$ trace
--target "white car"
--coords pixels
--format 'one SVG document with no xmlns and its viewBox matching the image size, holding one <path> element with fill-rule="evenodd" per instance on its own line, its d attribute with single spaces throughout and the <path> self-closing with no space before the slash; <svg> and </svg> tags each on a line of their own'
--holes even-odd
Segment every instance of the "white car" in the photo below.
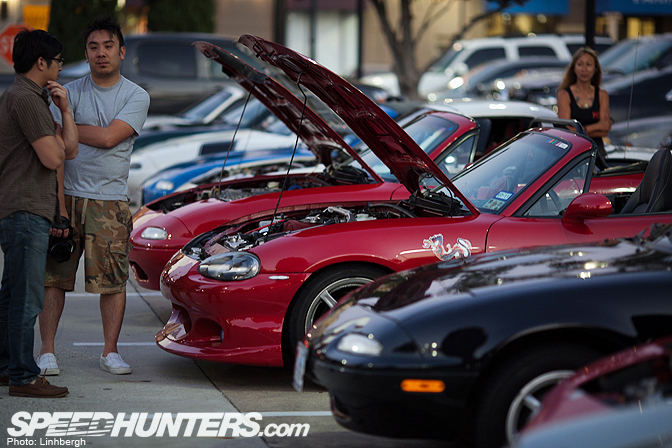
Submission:
<svg viewBox="0 0 672 448">
<path fill-rule="evenodd" d="M 143 130 L 159 130 L 176 126 L 201 125 L 210 124 L 224 112 L 233 105 L 243 100 L 248 95 L 245 91 L 237 85 L 232 85 L 223 87 L 223 88 L 197 104 L 181 113 L 174 115 L 149 115 L 146 120 L 143 126 Z"/>
<path fill-rule="evenodd" d="M 585 43 L 585 35 L 532 35 L 525 37 L 493 37 L 474 39 L 459 40 L 422 75 L 418 87 L 418 92 L 423 98 L 430 93 L 445 90 L 452 79 L 465 73 L 477 65 L 498 59 L 516 60 L 522 57 L 533 56 L 552 56 L 566 60 L 570 60 L 574 52 Z M 369 84 L 387 89 L 393 95 L 398 96 L 400 92 L 398 81 L 395 73 L 382 73 L 363 77 L 360 81 L 365 84 Z M 600 52 L 614 44 L 609 37 L 595 36 L 596 51 Z"/>
<path fill-rule="evenodd" d="M 159 171 L 169 166 L 194 159 L 200 156 L 225 152 L 231 147 L 231 151 L 251 151 L 290 147 L 296 144 L 297 136 L 286 128 L 282 122 L 277 121 L 261 130 L 255 129 L 229 130 L 218 132 L 211 132 L 175 138 L 152 144 L 133 152 L 131 156 L 131 162 L 128 180 L 128 195 L 130 204 L 141 204 L 141 186 L 144 181 Z M 235 133 L 235 142 L 231 145 Z"/>
</svg>

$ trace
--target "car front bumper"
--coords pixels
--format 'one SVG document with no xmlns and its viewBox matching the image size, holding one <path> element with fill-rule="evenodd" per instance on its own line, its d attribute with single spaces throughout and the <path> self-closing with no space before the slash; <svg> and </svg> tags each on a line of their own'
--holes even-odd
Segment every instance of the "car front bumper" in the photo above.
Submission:
<svg viewBox="0 0 672 448">
<path fill-rule="evenodd" d="M 283 366 L 282 335 L 286 314 L 292 299 L 308 274 L 288 274 L 279 279 L 274 275 L 260 274 L 249 280 L 224 282 L 204 277 L 197 270 L 198 262 L 179 253 L 168 264 L 162 275 L 161 286 L 162 293 L 173 303 L 173 311 L 169 320 L 155 336 L 156 345 L 169 352 L 181 356 L 230 363 L 265 366 Z"/>
<path fill-rule="evenodd" d="M 313 381 L 327 388 L 330 393 L 332 412 L 337 422 L 344 427 L 359 432 L 390 437 L 430 439 L 455 439 L 465 436 L 467 407 L 469 397 L 477 378 L 477 372 L 454 370 L 419 369 L 399 367 L 379 369 L 368 369 L 356 367 L 349 367 L 326 360 L 322 360 L 309 356 L 308 377 Z M 445 391 L 432 393 L 424 392 L 407 392 L 401 389 L 401 382 L 407 379 L 421 379 L 442 380 L 445 384 Z"/>
</svg>

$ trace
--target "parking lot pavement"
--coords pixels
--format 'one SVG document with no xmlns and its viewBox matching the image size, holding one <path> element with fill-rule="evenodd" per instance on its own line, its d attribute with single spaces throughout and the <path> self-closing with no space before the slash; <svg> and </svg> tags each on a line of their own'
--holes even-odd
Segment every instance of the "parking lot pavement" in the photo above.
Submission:
<svg viewBox="0 0 672 448">
<path fill-rule="evenodd" d="M 396 440 L 353 433 L 337 425 L 330 415 L 328 393 L 313 385 L 307 385 L 304 393 L 296 393 L 291 386 L 291 369 L 240 366 L 194 360 L 172 355 L 154 345 L 154 335 L 168 319 L 171 309 L 169 302 L 158 292 L 139 287 L 133 280 L 129 281 L 126 313 L 119 341 L 119 352 L 133 368 L 132 375 L 112 375 L 101 370 L 98 365 L 103 342 L 98 296 L 84 293 L 83 266 L 80 265 L 75 291 L 66 295 L 66 303 L 56 339 L 57 354 L 61 375 L 47 378 L 52 384 L 69 387 L 68 397 L 57 399 L 38 399 L 10 397 L 6 388 L 0 388 L 0 446 L 65 446 L 83 440 L 79 446 L 112 447 L 123 445 L 131 447 L 163 447 L 263 448 L 340 447 L 364 448 L 387 447 L 433 447 L 446 446 L 437 442 Z M 310 431 L 306 437 L 231 437 L 196 437 L 197 425 L 189 438 L 184 436 L 186 424 L 182 426 L 178 437 L 152 435 L 153 422 L 168 414 L 172 420 L 186 413 L 206 413 L 212 416 L 257 412 L 261 415 L 260 430 L 273 426 L 310 424 Z M 26 429 L 29 421 L 40 424 L 39 416 L 54 418 L 57 412 L 86 413 L 105 412 L 116 418 L 131 419 L 134 413 L 148 413 L 144 428 L 150 436 L 140 437 L 137 430 L 129 437 L 111 437 L 109 429 L 100 437 L 71 435 L 60 437 L 46 437 L 46 429 L 38 428 L 31 437 L 20 435 L 12 438 L 9 430 Z M 39 349 L 39 325 L 36 329 L 35 355 Z M 76 428 L 80 431 L 100 428 L 93 425 Z M 0 270 L 4 258 L 0 251 Z M 69 419 L 70 431 L 74 427 Z"/>
</svg>

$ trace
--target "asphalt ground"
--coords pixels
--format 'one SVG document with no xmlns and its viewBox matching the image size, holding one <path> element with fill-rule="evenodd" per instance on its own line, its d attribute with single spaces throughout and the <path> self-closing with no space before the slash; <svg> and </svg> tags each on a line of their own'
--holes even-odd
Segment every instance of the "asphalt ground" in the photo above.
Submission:
<svg viewBox="0 0 672 448">
<path fill-rule="evenodd" d="M 132 280 L 128 281 L 127 305 L 118 351 L 133 368 L 132 375 L 112 375 L 98 368 L 103 343 L 98 296 L 83 292 L 83 266 L 80 264 L 75 291 L 66 295 L 66 304 L 56 338 L 57 356 L 61 375 L 47 378 L 52 384 L 69 387 L 69 396 L 59 399 L 9 397 L 7 388 L 0 388 L 0 446 L 87 446 L 87 447 L 428 447 L 458 446 L 423 440 L 399 440 L 358 434 L 341 427 L 330 417 L 328 392 L 310 384 L 301 394 L 291 388 L 291 369 L 251 367 L 199 361 L 168 354 L 154 344 L 154 335 L 170 317 L 171 305 L 159 292 L 141 288 Z M 58 412 L 107 413 L 117 419 L 123 412 L 125 421 L 134 418 L 133 413 L 147 413 L 145 425 L 135 426 L 135 431 L 127 437 L 124 429 L 114 438 L 110 431 L 98 436 L 76 434 L 52 437 L 38 417 L 56 418 Z M 269 427 L 282 434 L 293 429 L 294 435 L 301 427 L 289 425 L 311 425 L 307 435 L 236 437 L 229 431 L 218 436 L 224 418 L 233 414 L 259 413 L 256 421 L 265 432 Z M 192 416 L 195 428 L 187 435 L 187 422 L 181 426 L 175 437 L 166 431 L 161 438 L 152 430 L 152 422 L 168 414 L 173 422 L 186 413 L 202 413 L 211 421 L 206 428 L 204 421 Z M 10 430 L 28 430 L 31 421 L 36 428 L 31 437 L 21 434 L 13 438 Z M 75 429 L 69 415 L 60 429 Z M 80 431 L 102 428 L 96 424 L 77 428 Z M 35 355 L 39 349 L 39 328 L 36 326 Z M 90 424 L 91 415 L 77 414 Z M 137 430 L 138 426 L 148 431 L 143 438 Z M 198 434 L 199 428 L 204 428 L 204 434 Z"/>
</svg>

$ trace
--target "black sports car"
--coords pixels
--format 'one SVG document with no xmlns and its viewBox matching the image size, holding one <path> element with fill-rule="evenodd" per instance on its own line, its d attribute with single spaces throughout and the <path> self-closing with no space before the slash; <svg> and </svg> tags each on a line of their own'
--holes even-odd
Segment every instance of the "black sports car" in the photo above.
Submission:
<svg viewBox="0 0 672 448">
<path fill-rule="evenodd" d="M 668 226 L 644 231 L 649 236 L 582 246 L 561 246 L 494 253 L 430 265 L 386 277 L 366 285 L 346 297 L 307 334 L 305 341 L 298 345 L 294 379 L 296 389 L 302 388 L 304 376 L 328 389 L 331 397 L 333 415 L 341 425 L 357 431 L 395 437 L 467 439 L 479 447 L 498 447 L 514 441 L 517 433 L 538 408 L 541 396 L 574 370 L 603 355 L 669 333 L 672 326 L 672 229 Z"/>
</svg>

